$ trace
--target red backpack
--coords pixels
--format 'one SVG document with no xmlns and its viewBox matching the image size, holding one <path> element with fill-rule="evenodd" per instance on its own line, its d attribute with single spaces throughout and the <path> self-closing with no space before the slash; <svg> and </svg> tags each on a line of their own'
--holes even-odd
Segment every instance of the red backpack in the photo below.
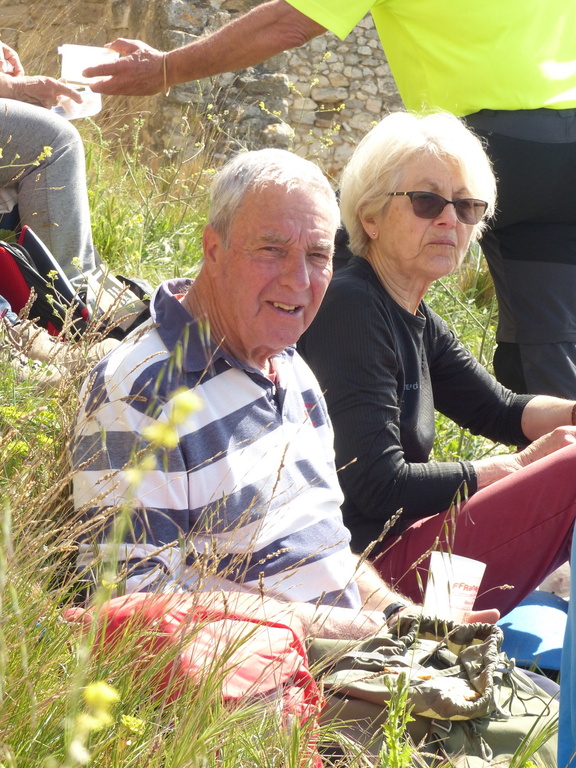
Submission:
<svg viewBox="0 0 576 768">
<path fill-rule="evenodd" d="M 100 654 L 121 653 L 127 635 L 138 638 L 138 653 L 134 672 L 137 677 L 146 673 L 151 658 L 156 658 L 172 646 L 175 652 L 155 679 L 150 694 L 155 697 L 167 696 L 168 701 L 175 701 L 187 685 L 198 684 L 211 669 L 218 669 L 223 701 L 239 703 L 272 693 L 275 702 L 280 701 L 283 720 L 287 723 L 294 715 L 304 724 L 315 727 L 323 699 L 309 669 L 301 622 L 291 614 L 287 605 L 252 595 L 237 593 L 188 593 L 166 594 L 134 593 L 112 599 L 99 608 L 85 610 L 77 608 L 68 609 L 64 614 L 65 619 L 82 622 L 87 631 L 95 615 L 98 623 L 94 647 Z M 321 768 L 322 762 L 311 739 L 315 768 Z"/>
<path fill-rule="evenodd" d="M 14 312 L 19 313 L 29 300 L 33 288 L 35 295 L 29 314 L 30 319 L 35 320 L 53 335 L 57 335 L 63 330 L 64 322 L 68 312 L 72 312 L 73 324 L 70 330 L 75 334 L 82 334 L 86 328 L 89 320 L 89 309 L 79 296 L 55 259 L 42 242 L 29 227 L 24 226 L 19 234 L 18 243 L 9 243 L 0 241 L 0 293 L 10 304 Z"/>
</svg>

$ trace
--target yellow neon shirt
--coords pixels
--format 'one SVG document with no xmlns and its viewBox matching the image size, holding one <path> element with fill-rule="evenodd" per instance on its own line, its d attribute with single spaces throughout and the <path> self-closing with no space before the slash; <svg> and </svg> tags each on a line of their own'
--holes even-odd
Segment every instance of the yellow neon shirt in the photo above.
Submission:
<svg viewBox="0 0 576 768">
<path fill-rule="evenodd" d="M 370 10 L 406 108 L 414 110 L 429 107 L 441 108 L 459 115 L 471 114 L 481 109 L 513 110 L 546 107 L 558 109 L 576 106 L 576 0 L 356 0 L 286 0 L 293 6 L 343 39 Z"/>
</svg>

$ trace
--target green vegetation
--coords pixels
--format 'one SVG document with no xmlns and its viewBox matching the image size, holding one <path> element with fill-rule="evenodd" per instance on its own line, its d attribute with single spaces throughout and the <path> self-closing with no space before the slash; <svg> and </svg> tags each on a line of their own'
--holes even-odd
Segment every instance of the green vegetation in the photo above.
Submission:
<svg viewBox="0 0 576 768">
<path fill-rule="evenodd" d="M 175 155 L 159 165 L 157 158 L 151 158 L 140 142 L 141 121 L 137 120 L 131 128 L 124 128 L 115 142 L 107 141 L 94 122 L 82 128 L 87 150 L 87 166 L 94 238 L 96 246 L 112 269 L 146 278 L 153 284 L 171 276 L 190 276 L 201 254 L 201 227 L 207 205 L 207 190 L 214 171 L 199 146 L 195 155 L 185 160 Z"/>
</svg>

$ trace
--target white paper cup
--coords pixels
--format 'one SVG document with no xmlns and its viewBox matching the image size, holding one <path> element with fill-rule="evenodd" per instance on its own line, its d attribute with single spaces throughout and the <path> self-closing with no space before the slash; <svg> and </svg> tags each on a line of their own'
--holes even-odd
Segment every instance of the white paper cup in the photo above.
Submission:
<svg viewBox="0 0 576 768">
<path fill-rule="evenodd" d="M 52 108 L 53 112 L 69 120 L 71 120 L 93 116 L 100 112 L 102 107 L 102 101 L 101 94 L 95 93 L 88 87 L 81 87 L 76 89 L 80 94 L 82 98 L 82 102 L 78 103 L 68 97 L 61 95 L 58 100 L 58 105 Z"/>
<path fill-rule="evenodd" d="M 83 70 L 88 67 L 115 61 L 119 58 L 119 54 L 115 51 L 104 47 L 77 45 L 72 44 L 65 44 L 58 47 L 58 52 L 61 56 L 61 79 L 74 84 L 89 84 L 98 78 L 87 78 L 82 75 Z"/>
<path fill-rule="evenodd" d="M 428 578 L 425 594 L 423 608 L 424 614 L 448 621 L 461 622 L 464 616 L 472 610 L 485 569 L 485 564 L 476 560 L 452 554 L 434 551 L 431 556 Z"/>
</svg>

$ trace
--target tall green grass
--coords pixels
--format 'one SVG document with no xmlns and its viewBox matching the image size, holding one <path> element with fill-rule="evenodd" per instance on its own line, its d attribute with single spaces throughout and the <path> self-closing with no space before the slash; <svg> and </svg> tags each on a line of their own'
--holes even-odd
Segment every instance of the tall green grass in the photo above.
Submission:
<svg viewBox="0 0 576 768">
<path fill-rule="evenodd" d="M 214 169 L 209 164 L 209 158 L 200 146 L 192 156 L 184 158 L 179 153 L 167 158 L 161 163 L 144 148 L 141 141 L 142 120 L 136 119 L 132 124 L 123 128 L 115 139 L 107 139 L 95 123 L 83 126 L 82 131 L 87 151 L 87 167 L 95 246 L 111 269 L 146 278 L 153 284 L 172 276 L 191 276 L 201 256 L 201 230 L 207 206 L 207 191 Z"/>
<path fill-rule="evenodd" d="M 473 245 L 461 268 L 454 274 L 436 282 L 429 291 L 426 300 L 435 311 L 444 318 L 459 339 L 491 373 L 495 343 L 495 332 L 497 316 L 497 305 L 492 280 L 486 263 L 478 246 Z M 504 453 L 509 449 L 481 437 L 472 435 L 441 414 L 436 415 L 436 438 L 432 458 L 441 461 L 469 460 L 478 459 L 494 453 Z"/>
</svg>

